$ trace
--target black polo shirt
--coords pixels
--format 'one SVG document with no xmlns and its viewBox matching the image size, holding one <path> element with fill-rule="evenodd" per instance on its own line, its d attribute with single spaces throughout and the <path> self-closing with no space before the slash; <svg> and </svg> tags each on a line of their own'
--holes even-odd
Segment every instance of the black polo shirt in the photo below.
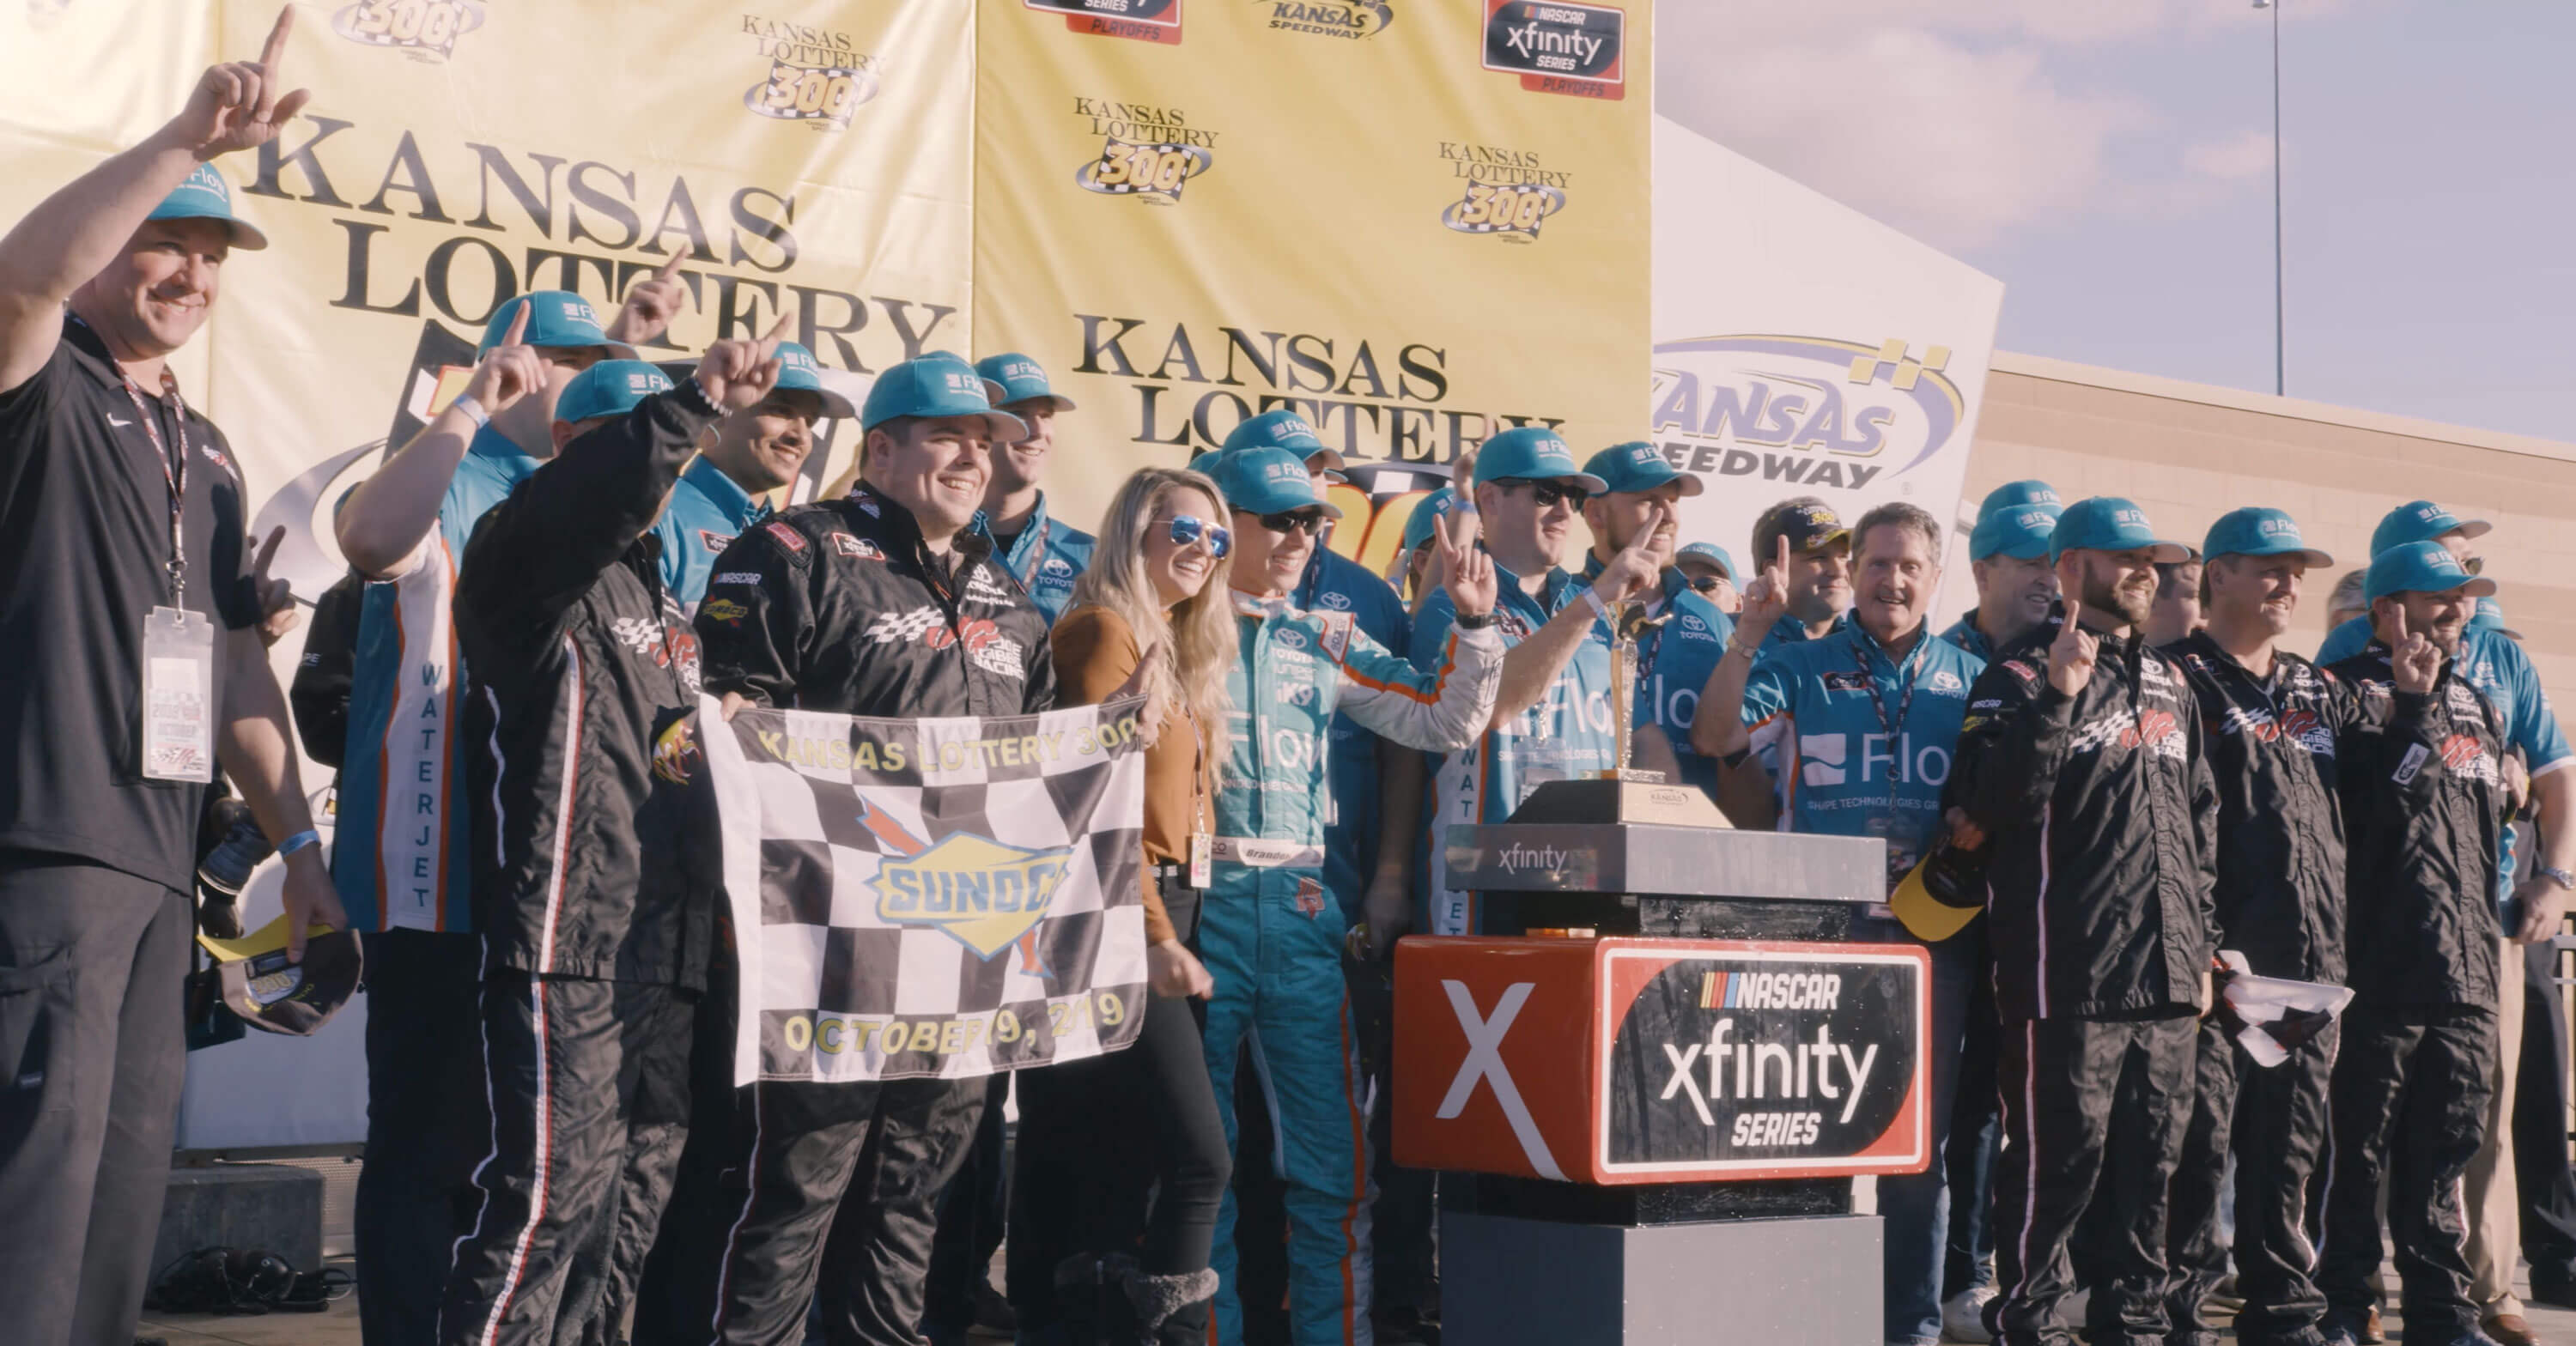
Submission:
<svg viewBox="0 0 2576 1346">
<path fill-rule="evenodd" d="M 143 624 L 151 608 L 169 604 L 169 487 L 159 453 L 103 344 L 87 325 L 66 315 L 62 338 L 49 362 L 23 385 L 0 392 L 0 846 L 80 856 L 185 892 L 190 888 L 201 786 L 143 779 L 139 770 L 139 686 Z M 215 705 L 225 705 L 224 631 L 255 624 L 258 604 L 247 575 L 245 489 L 228 444 L 211 422 L 191 409 L 186 415 L 184 545 L 187 561 L 184 605 L 216 625 Z M 147 388 L 144 405 L 158 420 L 164 445 L 177 452 L 180 439 L 166 404 Z"/>
</svg>

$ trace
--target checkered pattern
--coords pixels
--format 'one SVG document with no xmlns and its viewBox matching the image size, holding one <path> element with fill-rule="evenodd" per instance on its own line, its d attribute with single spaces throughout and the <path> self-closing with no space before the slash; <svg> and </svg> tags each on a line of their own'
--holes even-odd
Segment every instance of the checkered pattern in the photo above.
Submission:
<svg viewBox="0 0 2576 1346">
<path fill-rule="evenodd" d="M 1025 717 L 873 720 L 805 712 L 744 710 L 729 725 L 705 702 L 706 752 L 724 826 L 724 865 L 743 975 L 735 1080 L 859 1081 L 911 1077 L 965 1078 L 1124 1048 L 1139 1031 L 1147 988 L 1140 878 L 1144 760 L 1132 731 L 1142 698 Z M 1053 878 L 1042 904 L 1018 899 Z"/>
</svg>

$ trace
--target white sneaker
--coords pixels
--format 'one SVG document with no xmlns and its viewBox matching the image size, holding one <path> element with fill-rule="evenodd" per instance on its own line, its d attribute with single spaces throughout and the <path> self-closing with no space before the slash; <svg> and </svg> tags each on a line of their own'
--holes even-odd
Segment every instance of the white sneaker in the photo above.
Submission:
<svg viewBox="0 0 2576 1346">
<path fill-rule="evenodd" d="M 1942 1306 L 1943 1337 L 1948 1341 L 1984 1345 L 1994 1339 L 1984 1326 L 1982 1315 L 1984 1307 L 1998 1295 L 1997 1289 L 1990 1285 L 1972 1288 L 1948 1299 Z"/>
</svg>

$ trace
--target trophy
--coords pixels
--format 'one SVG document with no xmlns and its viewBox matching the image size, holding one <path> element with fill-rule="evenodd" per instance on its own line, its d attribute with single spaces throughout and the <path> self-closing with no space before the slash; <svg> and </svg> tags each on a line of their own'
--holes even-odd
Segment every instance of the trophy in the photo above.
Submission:
<svg viewBox="0 0 2576 1346">
<path fill-rule="evenodd" d="M 1660 627 L 1673 615 L 1669 609 L 1661 615 L 1649 616 L 1642 604 L 1631 602 L 1621 604 L 1613 622 L 1611 704 L 1614 740 L 1614 766 L 1599 773 L 1601 779 L 1653 785 L 1667 784 L 1664 772 L 1634 769 L 1630 765 L 1633 746 L 1635 695 L 1638 677 L 1638 639 L 1641 632 Z"/>
</svg>

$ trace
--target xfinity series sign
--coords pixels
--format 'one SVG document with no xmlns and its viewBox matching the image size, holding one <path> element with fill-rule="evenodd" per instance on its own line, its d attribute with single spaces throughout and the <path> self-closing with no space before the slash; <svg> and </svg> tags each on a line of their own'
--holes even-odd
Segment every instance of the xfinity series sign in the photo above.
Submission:
<svg viewBox="0 0 2576 1346">
<path fill-rule="evenodd" d="M 1807 953 L 1765 951 L 1669 953 L 1649 948 L 1612 950 L 1606 956 L 1604 1036 L 1598 1097 L 1600 1163 L 1614 1173 L 1707 1178 L 1748 1170 L 1777 1174 L 1830 1167 L 1834 1172 L 1910 1171 L 1926 1158 L 1929 1130 L 1917 1100 L 1926 993 L 1921 961 L 1909 954 L 1853 948 Z"/>
</svg>

